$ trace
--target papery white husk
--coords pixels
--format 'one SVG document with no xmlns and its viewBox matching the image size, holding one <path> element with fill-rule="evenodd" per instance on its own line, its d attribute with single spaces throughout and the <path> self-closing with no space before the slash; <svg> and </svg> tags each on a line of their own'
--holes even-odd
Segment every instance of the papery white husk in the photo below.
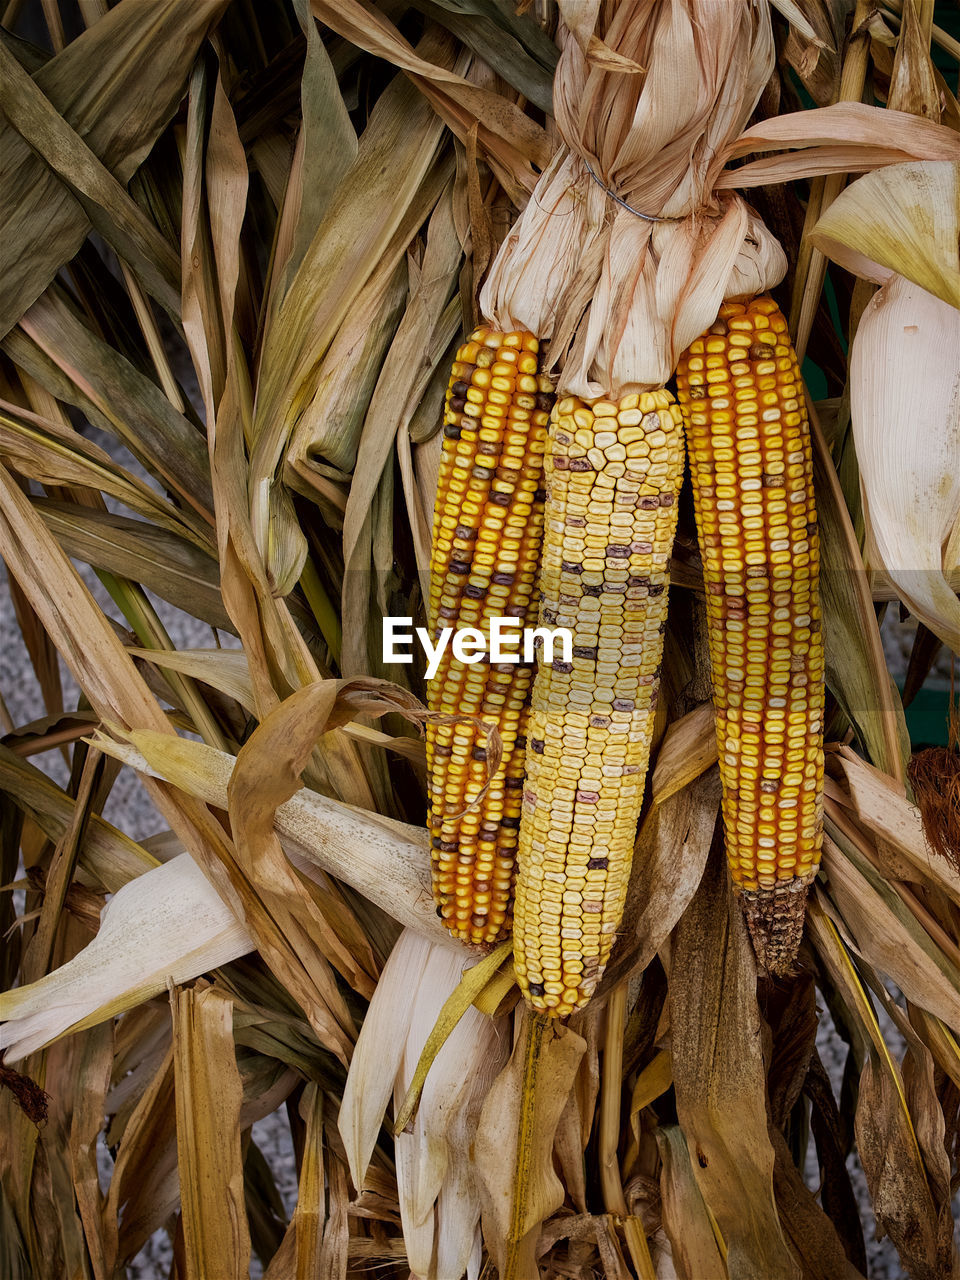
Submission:
<svg viewBox="0 0 960 1280">
<path fill-rule="evenodd" d="M 9 1062 L 18 1060 L 87 1020 L 95 1022 L 164 990 L 168 980 L 178 984 L 224 964 L 255 948 L 245 929 L 215 893 L 192 858 L 184 853 L 123 886 L 105 906 L 98 935 L 71 960 L 31 985 L 0 994 L 0 1048 Z"/>
<path fill-rule="evenodd" d="M 414 1275 L 437 1280 L 463 1275 L 475 1246 L 480 1224 L 480 1201 L 470 1152 L 482 1104 L 492 1082 L 509 1057 L 509 1020 L 488 1018 L 470 1006 L 437 1054 L 426 1079 L 412 1133 L 401 1133 L 396 1140 L 397 1185 L 408 1261 Z M 463 959 L 446 949 L 434 947 L 427 962 L 394 1093 L 395 1110 L 403 1103 L 427 1038 L 445 1002 L 462 977 Z"/>
<path fill-rule="evenodd" d="M 436 1280 L 477 1272 L 480 1205 L 470 1153 L 482 1102 L 509 1055 L 509 1020 L 488 1018 L 471 1006 L 453 1029 L 430 1067 L 412 1129 L 397 1136 L 395 1147 L 398 1192 L 407 1258 L 414 1275 Z M 402 1105 L 427 1039 L 444 1004 L 463 976 L 465 952 L 429 942 L 408 928 L 400 936 L 381 974 L 352 1058 L 338 1122 L 355 1186 L 361 1188 L 392 1091 L 396 1109 Z"/>
<path fill-rule="evenodd" d="M 851 414 L 868 534 L 868 555 L 872 544 L 880 563 L 871 555 L 871 568 L 885 568 L 910 610 L 951 649 L 960 653 L 960 603 L 943 575 L 957 567 L 960 523 L 960 311 L 897 274 L 880 289 L 865 309 L 852 346 L 850 361 Z"/>
<path fill-rule="evenodd" d="M 648 68 L 637 80 L 589 61 L 576 39 L 566 39 L 555 78 L 554 99 L 558 127 L 566 145 L 542 175 L 530 202 L 496 258 L 481 295 L 481 310 L 492 322 L 507 329 L 526 328 L 550 344 L 550 366 L 560 369 L 560 390 L 591 397 L 662 385 L 673 375 L 680 353 L 715 320 L 722 299 L 762 293 L 782 278 L 787 264 L 780 246 L 739 196 L 713 193 L 723 146 L 741 132 L 772 70 L 774 54 L 768 5 L 760 0 L 734 5 L 708 0 L 682 0 L 667 6 L 656 0 L 637 0 L 619 6 L 603 38 L 608 46 Z M 674 221 L 647 221 L 610 199 L 605 186 L 637 210 Z"/>
</svg>

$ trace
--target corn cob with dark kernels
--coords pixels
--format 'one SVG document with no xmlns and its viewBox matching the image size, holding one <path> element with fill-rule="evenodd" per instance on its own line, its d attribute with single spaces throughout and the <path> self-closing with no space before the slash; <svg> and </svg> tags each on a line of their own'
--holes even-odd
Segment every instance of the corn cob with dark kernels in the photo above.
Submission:
<svg viewBox="0 0 960 1280">
<path fill-rule="evenodd" d="M 428 627 L 434 640 L 443 627 L 479 629 L 489 643 L 492 617 L 514 617 L 522 627 L 533 626 L 537 612 L 536 582 L 543 527 L 542 467 L 552 394 L 550 381 L 538 372 L 538 342 L 528 333 L 499 333 L 483 326 L 458 351 L 446 397 L 443 448 L 434 518 Z M 451 716 L 475 718 L 498 726 L 503 748 L 501 768 L 488 779 L 487 734 L 479 722 L 428 722 L 426 733 L 433 886 L 438 913 L 454 936 L 473 944 L 494 944 L 510 933 L 524 771 L 525 726 L 533 674 L 532 665 L 459 662 L 448 645 L 434 678 L 427 683 L 429 709 Z"/>
<path fill-rule="evenodd" d="M 824 662 L 818 589 L 819 551 L 813 488 L 811 443 L 801 377 L 784 318 L 768 296 L 743 304 L 725 303 L 716 324 L 682 356 L 676 377 L 685 420 L 706 591 L 727 854 L 760 964 L 773 973 L 788 971 L 802 937 L 806 892 L 819 864 L 822 836 Z"/>
<path fill-rule="evenodd" d="M 680 412 L 667 391 L 587 402 L 566 396 L 552 414 L 546 466 L 547 497 L 541 587 L 540 625 L 569 628 L 573 635 L 572 661 L 541 659 L 535 680 L 526 758 L 527 777 L 521 825 L 514 928 L 516 973 L 523 994 L 534 1007 L 562 1017 L 588 1001 L 604 969 L 623 911 L 651 743 L 667 609 L 670 557 L 677 520 L 677 498 L 683 474 L 683 443 Z"/>
</svg>

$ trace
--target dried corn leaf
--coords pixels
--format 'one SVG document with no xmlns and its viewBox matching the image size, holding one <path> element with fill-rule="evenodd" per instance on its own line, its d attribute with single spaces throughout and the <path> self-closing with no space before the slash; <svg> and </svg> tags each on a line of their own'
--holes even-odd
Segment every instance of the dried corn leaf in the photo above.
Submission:
<svg viewBox="0 0 960 1280">
<path fill-rule="evenodd" d="M 720 798 L 719 772 L 712 770 L 652 809 L 643 822 L 636 842 L 625 914 L 620 931 L 620 941 L 604 979 L 605 988 L 620 981 L 628 973 L 643 970 L 659 951 L 690 904 L 700 884 L 715 835 Z"/>
<path fill-rule="evenodd" d="M 868 579 L 839 481 L 808 396 L 814 446 L 814 470 L 821 552 L 820 590 L 824 623 L 826 678 L 829 688 L 856 729 L 873 762 L 896 780 L 903 778 L 909 746 L 902 705 L 886 666 Z"/>
<path fill-rule="evenodd" d="M 846 747 L 838 755 L 860 823 L 873 834 L 880 845 L 882 856 L 888 856 L 890 850 L 901 860 L 900 877 L 940 888 L 960 907 L 960 874 L 949 861 L 935 855 L 926 841 L 920 811 L 891 780 L 857 756 Z"/>
<path fill-rule="evenodd" d="M 708 1212 L 692 1169 L 690 1156 L 682 1129 L 675 1124 L 656 1129 L 656 1138 L 662 1164 L 660 1176 L 661 1209 L 663 1226 L 671 1243 L 673 1265 L 678 1280 L 727 1280 L 728 1274 Z"/>
<path fill-rule="evenodd" d="M 411 48 L 386 16 L 353 0 L 310 0 L 314 14 L 348 40 L 407 71 L 451 130 L 465 143 L 469 130 L 479 124 L 478 137 L 493 171 L 519 207 L 525 194 L 531 192 L 535 183 L 534 164 L 541 169 L 547 165 L 552 149 L 546 133 L 519 106 L 493 91 L 471 83 L 455 71 L 448 70 L 428 47 Z"/>
<path fill-rule="evenodd" d="M 68 392 L 64 398 L 85 410 L 92 407 L 96 421 L 122 442 L 151 474 L 209 520 L 212 507 L 207 454 L 202 434 L 175 410 L 159 387 L 81 322 L 59 290 L 53 289 L 41 296 L 19 321 L 23 333 L 77 389 L 78 395 Z M 3 343 L 8 353 L 44 382 L 43 368 L 35 363 L 12 334 Z"/>
<path fill-rule="evenodd" d="M 225 0 L 197 0 L 186 13 L 178 0 L 121 0 L 107 15 L 33 73 L 38 88 L 120 183 L 128 181 L 149 151 L 183 94 L 188 68 L 208 31 L 226 7 Z M 86 212 L 65 185 L 9 124 L 3 122 L 4 165 L 12 176 L 0 192 L 0 233 L 10 253 L 0 301 L 0 333 L 5 334 L 50 282 L 57 270 L 77 252 L 91 227 Z"/>
<path fill-rule="evenodd" d="M 175 252 L 140 207 L 56 109 L 19 62 L 6 48 L 0 45 L 0 107 L 7 120 L 74 195 L 95 230 L 100 233 L 124 264 L 132 268 L 142 285 L 175 318 L 179 315 L 178 262 Z"/>
<path fill-rule="evenodd" d="M 71 820 L 74 801 L 37 768 L 22 759 L 6 746 L 0 743 L 0 788 L 36 822 L 48 839 L 55 842 L 61 839 Z M 81 867 L 108 892 L 115 893 L 125 884 L 157 866 L 157 860 L 141 846 L 95 813 L 90 815 L 84 831 L 79 858 Z"/>
<path fill-rule="evenodd" d="M 282 496 L 273 482 L 291 432 L 313 390 L 312 375 L 374 268 L 413 209 L 420 213 L 401 245 L 396 246 L 397 258 L 431 206 L 423 207 L 424 194 L 431 195 L 427 176 L 435 161 L 443 128 L 410 84 L 399 76 L 379 99 L 362 136 L 356 161 L 343 179 L 265 335 L 253 428 L 253 448 L 248 479 L 253 529 L 274 580 L 286 592 L 299 573 L 289 552 L 281 562 L 270 525 Z M 281 514 L 281 528 L 290 524 L 292 510 Z M 449 56 L 449 49 L 432 41 L 436 53 Z M 383 260 L 383 270 L 394 269 Z"/>
<path fill-rule="evenodd" d="M 433 371 L 432 346 L 434 359 L 445 351 L 452 336 L 449 327 L 459 325 L 459 306 L 444 311 L 454 289 L 462 260 L 462 249 L 453 219 L 452 182 L 444 191 L 430 219 L 423 259 L 416 269 L 408 305 L 382 369 L 364 423 L 353 480 L 344 517 L 343 544 L 345 569 L 342 613 L 345 637 L 342 667 L 347 674 L 367 669 L 367 628 L 370 549 L 365 549 L 370 530 L 370 509 L 391 453 L 398 430 L 405 429 Z M 434 339 L 438 324 L 443 329 L 438 340 Z M 392 527 L 389 536 L 392 560 Z"/>
<path fill-rule="evenodd" d="M 117 463 L 101 448 L 74 431 L 0 401 L 0 455 L 22 476 L 46 485 L 69 485 L 92 490 L 113 498 L 157 525 L 187 539 L 202 549 L 209 549 L 209 541 L 197 529 L 188 512 L 177 509 L 141 479 Z"/>
<path fill-rule="evenodd" d="M 921 160 L 957 162 L 960 152 L 960 140 L 954 130 L 906 113 L 885 110 L 859 102 L 840 102 L 829 106 L 772 117 L 750 127 L 725 148 L 725 160 L 738 159 L 754 151 L 792 150 L 724 171 L 717 180 L 717 189 L 742 188 L 785 182 L 811 176 L 872 170 L 883 166 Z"/>
<path fill-rule="evenodd" d="M 460 949 L 435 915 L 430 887 L 428 839 L 424 829 L 349 807 L 304 788 L 276 809 L 276 826 L 288 858 L 302 871 L 314 865 L 344 881 L 402 923 L 432 939 Z M 227 808 L 227 788 L 235 762 L 234 757 L 203 744 L 159 734 L 134 732 L 129 735 L 130 745 L 98 739 L 99 748 L 144 773 L 166 779 L 181 790 L 218 808 Z"/>
<path fill-rule="evenodd" d="M 896 892 L 838 831 L 834 840 L 825 835 L 823 864 L 829 878 L 830 895 L 837 905 L 831 913 L 856 951 L 882 972 L 891 978 L 911 1001 L 939 1017 L 950 1026 L 960 1027 L 960 972 L 929 936 Z"/>
<path fill-rule="evenodd" d="M 226 994 L 214 987 L 201 991 L 189 988 L 173 993 L 173 1041 L 178 1153 L 186 1280 L 205 1280 L 214 1275 L 225 1280 L 241 1280 L 249 1274 L 250 1240 L 244 1197 L 244 1179 L 240 1136 L 241 1081 L 237 1067 L 232 1024 L 232 1002 Z"/>
<path fill-rule="evenodd" d="M 716 720 L 713 702 L 703 703 L 669 725 L 659 749 L 651 783 L 654 804 L 660 804 L 703 774 L 717 762 Z"/>
<path fill-rule="evenodd" d="M 128 578 L 195 617 L 225 631 L 233 631 L 233 624 L 223 605 L 220 593 L 218 565 L 215 558 L 171 531 L 151 524 L 83 506 L 38 499 L 34 504 L 49 528 L 68 555 L 111 574 Z"/>
<path fill-rule="evenodd" d="M 552 74 L 557 60 L 557 50 L 537 25 L 531 13 L 513 14 L 506 5 L 498 6 L 494 0 L 464 4 L 457 0 L 418 0 L 417 7 L 427 15 L 445 26 L 523 97 L 549 116 L 552 112 Z M 530 56 L 515 31 L 526 38 L 543 60 Z"/>
<path fill-rule="evenodd" d="M 177 1159 L 173 1061 L 170 1049 L 152 1075 L 125 1126 L 110 1184 L 104 1217 L 109 1275 L 136 1255 L 153 1233 L 161 1228 L 179 1210 L 180 1194 Z"/>
<path fill-rule="evenodd" d="M 503 1280 L 522 1280 L 536 1273 L 535 1250 L 541 1225 L 563 1204 L 564 1191 L 553 1167 L 552 1153 L 556 1131 L 587 1043 L 573 1031 L 542 1015 L 533 1014 L 524 1005 L 519 1014 L 513 1052 L 509 1062 L 492 1085 L 482 1109 L 475 1142 L 475 1157 L 480 1186 L 484 1239 Z"/>
<path fill-rule="evenodd" d="M 677 1112 L 690 1152 L 696 1181 L 725 1241 L 727 1267 L 738 1280 L 799 1280 L 800 1271 L 784 1239 L 776 1211 L 773 1190 L 774 1153 L 768 1136 L 760 1016 L 756 1000 L 756 968 L 741 912 L 729 888 L 725 865 L 716 848 L 697 894 L 678 926 L 672 953 L 670 975 L 671 1044 Z"/>
<path fill-rule="evenodd" d="M 185 982 L 253 949 L 248 933 L 210 889 L 197 865 L 184 854 L 121 887 L 104 910 L 99 934 L 75 958 L 35 983 L 0 994 L 0 1046 L 13 1061 L 70 1031 L 97 1024 L 163 991 L 168 981 Z"/>
</svg>

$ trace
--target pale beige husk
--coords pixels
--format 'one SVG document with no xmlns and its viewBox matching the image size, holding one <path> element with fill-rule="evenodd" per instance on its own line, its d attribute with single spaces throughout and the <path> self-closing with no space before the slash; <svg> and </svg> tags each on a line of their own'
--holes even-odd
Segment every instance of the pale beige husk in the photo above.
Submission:
<svg viewBox="0 0 960 1280">
<path fill-rule="evenodd" d="M 769 8 L 756 0 L 733 4 L 696 0 L 667 5 L 658 0 L 640 0 L 615 6 L 601 12 L 598 33 L 621 61 L 598 55 L 587 37 L 583 6 L 560 3 L 568 28 L 554 84 L 556 120 L 564 144 L 540 179 L 529 203 L 495 260 L 480 298 L 483 313 L 502 328 L 526 328 L 550 343 L 550 364 L 560 369 L 560 388 L 587 397 L 662 386 L 673 374 L 679 355 L 715 318 L 723 298 L 762 293 L 781 280 L 787 265 L 779 245 L 739 195 L 713 192 L 724 161 L 721 152 L 742 131 L 773 68 L 774 54 Z M 633 210 L 664 220 L 650 222 Z M 609 191 L 632 208 L 616 203 Z"/>
<path fill-rule="evenodd" d="M 865 311 L 852 346 L 850 362 L 851 417 L 859 467 L 872 566 L 886 569 L 910 610 L 955 652 L 960 652 L 960 602 L 944 575 L 957 567 L 960 518 L 960 311 L 903 277 L 895 274 L 876 294 Z"/>
</svg>

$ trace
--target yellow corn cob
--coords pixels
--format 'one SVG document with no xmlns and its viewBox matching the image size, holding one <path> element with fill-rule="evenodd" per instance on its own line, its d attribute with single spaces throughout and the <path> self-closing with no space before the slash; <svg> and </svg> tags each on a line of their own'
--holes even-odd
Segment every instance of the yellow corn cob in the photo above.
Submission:
<svg viewBox="0 0 960 1280">
<path fill-rule="evenodd" d="M 685 419 L 706 592 L 727 853 L 734 883 L 739 891 L 759 961 L 771 973 L 788 971 L 802 936 L 806 892 L 819 864 L 822 836 L 824 663 L 818 590 L 819 553 L 812 476 L 811 445 L 801 377 L 784 318 L 769 296 L 745 304 L 725 303 L 716 324 L 682 356 L 676 377 Z"/>
<path fill-rule="evenodd" d="M 542 539 L 543 513 L 542 467 L 552 394 L 550 380 L 538 373 L 538 341 L 527 332 L 501 333 L 481 326 L 458 351 L 446 397 L 443 446 L 433 527 L 429 629 L 434 640 L 443 627 L 478 629 L 489 643 L 492 617 L 515 617 L 523 628 L 532 625 L 536 616 L 536 575 Z M 427 683 L 429 709 L 452 716 L 475 716 L 498 727 L 503 746 L 502 765 L 477 804 L 488 780 L 486 734 L 479 722 L 428 723 L 426 734 L 433 885 L 438 914 L 456 937 L 474 944 L 491 944 L 509 935 L 523 779 L 524 734 L 533 665 L 459 662 L 448 645 L 434 678 Z"/>
<path fill-rule="evenodd" d="M 546 465 L 547 496 L 541 588 L 540 625 L 566 627 L 573 632 L 572 662 L 541 660 L 534 686 L 527 751 L 515 910 L 515 967 L 522 992 L 534 1007 L 562 1017 L 585 1003 L 592 994 L 607 961 L 623 909 L 651 742 L 667 608 L 668 567 L 677 519 L 677 497 L 683 475 L 683 443 L 680 411 L 666 390 L 588 402 L 568 396 L 557 403 L 551 419 Z"/>
</svg>

